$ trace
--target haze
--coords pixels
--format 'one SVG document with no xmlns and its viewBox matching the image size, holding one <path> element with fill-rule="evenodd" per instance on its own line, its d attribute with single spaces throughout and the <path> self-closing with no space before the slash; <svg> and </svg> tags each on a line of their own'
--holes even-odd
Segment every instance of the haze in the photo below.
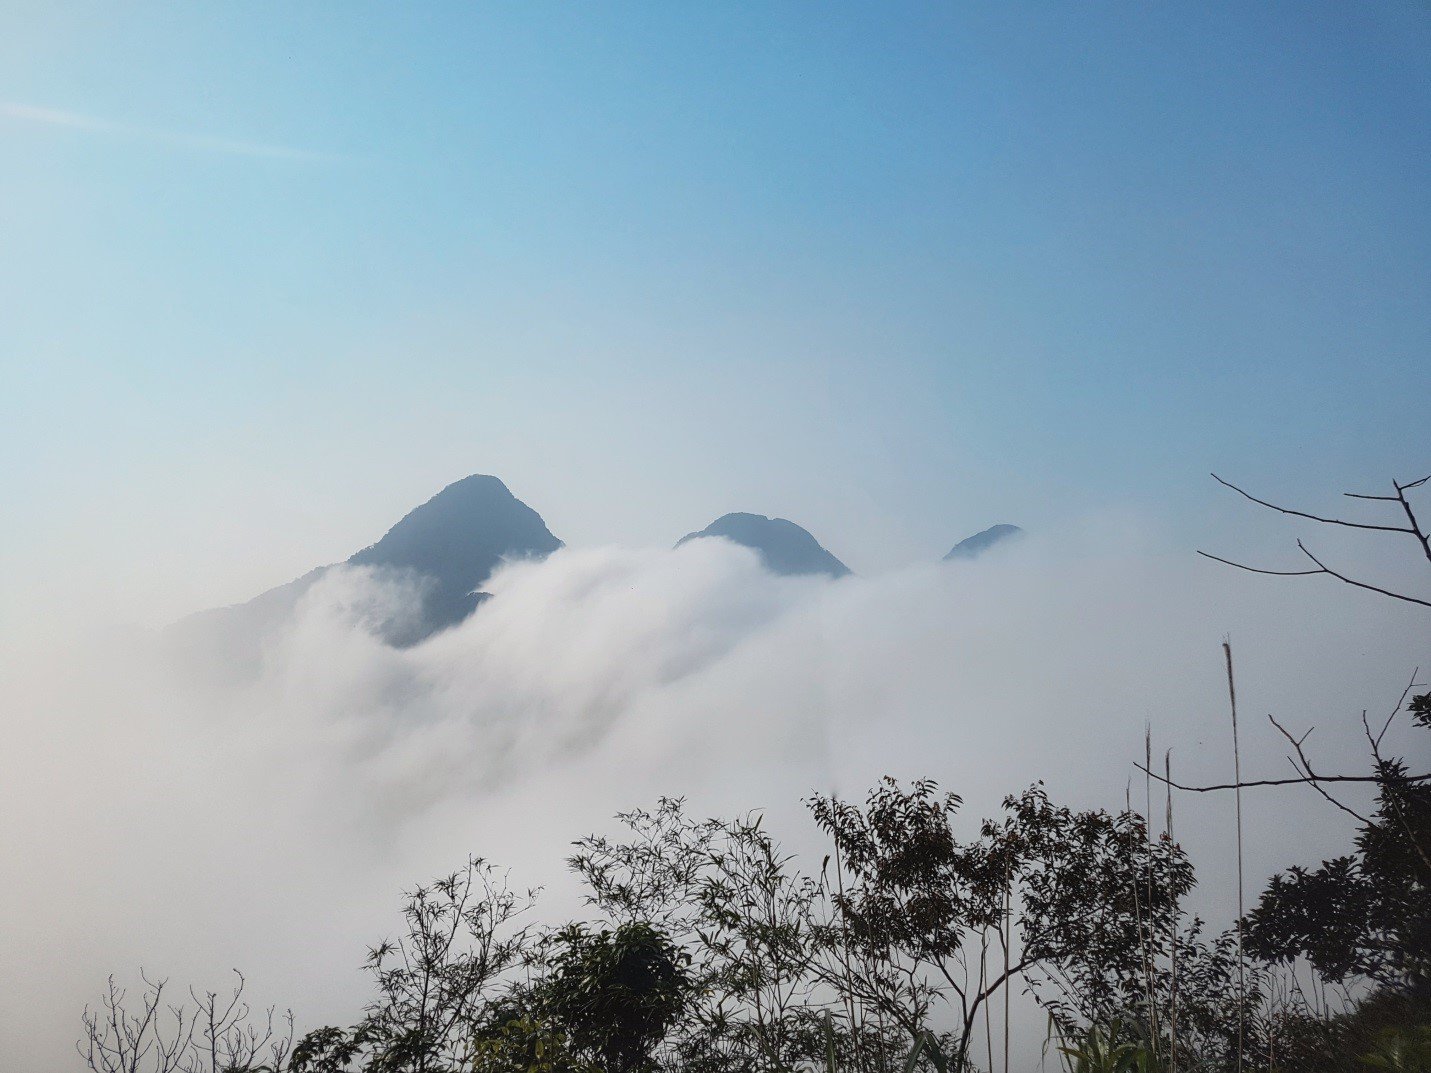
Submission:
<svg viewBox="0 0 1431 1073">
<path fill-rule="evenodd" d="M 1259 510 L 1207 474 L 1319 513 L 1429 470 L 1431 19 L 1423 5 L 457 4 L 187 5 L 20 2 L 0 7 L 0 687 L 0 950 L 0 1070 L 71 1070 L 78 1013 L 112 970 L 208 980 L 236 965 L 310 1025 L 354 1015 L 363 947 L 392 929 L 399 891 L 481 853 L 550 888 L 553 913 L 575 911 L 561 863 L 570 841 L 662 793 L 687 794 L 699 812 L 767 808 L 796 848 L 815 845 L 799 802 L 814 790 L 860 794 L 883 774 L 936 777 L 981 812 L 1040 777 L 1072 802 L 1121 802 L 1148 723 L 1191 778 L 1228 775 L 1221 641 L 1233 637 L 1253 721 L 1270 711 L 1312 725 L 1329 761 L 1359 762 L 1361 709 L 1389 709 L 1416 667 L 1431 665 L 1425 613 L 1321 578 L 1257 578 L 1196 557 L 1197 549 L 1291 570 L 1309 525 Z M 493 598 L 447 632 L 376 630 L 421 617 L 424 593 L 363 559 L 320 576 L 234 676 L 211 675 L 232 650 L 175 656 L 165 628 L 193 613 L 242 602 L 374 544 L 402 515 L 471 473 L 496 475 L 566 545 L 543 560 L 509 556 L 480 588 Z M 735 512 L 802 525 L 852 577 L 784 576 L 737 540 L 680 540 Z M 1248 867 L 1257 875 L 1340 851 L 1352 827 L 1310 811 L 1304 823 L 1249 823 Z M 1328 531 L 1317 547 L 1389 587 L 1424 584 L 1399 538 Z M 1225 803 L 1206 800 L 1186 839 L 1205 872 L 1205 907 L 1226 919 Z M 1027 535 L 967 561 L 939 562 L 960 540 L 1003 523 Z M 1285 765 L 1283 743 L 1258 721 L 1243 761 L 1264 772 Z"/>
</svg>

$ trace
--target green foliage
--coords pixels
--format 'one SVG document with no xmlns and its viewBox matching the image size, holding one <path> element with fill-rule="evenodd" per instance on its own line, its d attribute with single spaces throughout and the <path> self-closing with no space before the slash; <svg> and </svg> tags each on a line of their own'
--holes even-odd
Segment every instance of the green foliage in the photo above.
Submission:
<svg viewBox="0 0 1431 1073">
<path fill-rule="evenodd" d="M 1166 1068 L 1150 1045 L 1143 1040 L 1129 1037 L 1127 1025 L 1115 1018 L 1106 1028 L 1098 1025 L 1089 1026 L 1072 1042 L 1062 1042 L 1058 1047 L 1068 1073 L 1161 1073 Z"/>
<path fill-rule="evenodd" d="M 1363 1065 L 1373 1069 L 1393 1071 L 1400 1073 L 1431 1073 L 1431 1029 L 1424 1025 L 1411 1031 L 1392 1029 L 1385 1030 L 1378 1039 L 1376 1048 L 1361 1059 Z"/>
<path fill-rule="evenodd" d="M 859 804 L 817 796 L 807 804 L 832 847 L 817 874 L 803 872 L 752 814 L 732 820 L 692 820 L 677 799 L 623 815 L 625 837 L 582 839 L 569 864 L 587 886 L 592 922 L 545 930 L 521 925 L 530 897 L 510 893 L 498 872 L 482 861 L 407 894 L 402 937 L 374 945 L 366 960 L 375 995 L 355 1025 L 310 1031 L 289 1052 L 285 1038 L 245 1028 L 234 1044 L 253 1070 L 261 1050 L 290 1073 L 867 1073 L 972 1071 L 994 1001 L 1021 987 L 1048 1010 L 1068 1073 L 1155 1073 L 1428 1070 L 1431 943 L 1431 785 L 1376 753 L 1378 808 L 1359 831 L 1352 854 L 1274 878 L 1246 922 L 1251 961 L 1239 960 L 1233 933 L 1209 936 L 1183 906 L 1196 878 L 1184 850 L 1168 836 L 1154 837 L 1136 813 L 1070 809 L 1053 803 L 1039 784 L 1005 801 L 997 817 L 965 825 L 959 799 L 927 779 L 905 786 L 887 778 Z M 87 1018 L 92 1069 L 103 1069 L 104 1047 L 141 1045 L 160 999 L 158 985 L 137 1014 L 123 1011 L 123 992 L 110 987 L 114 1018 Z M 1293 969 L 1362 988 L 1360 1000 L 1336 1014 L 1307 1000 Z M 1410 705 L 1417 726 L 1431 730 L 1431 695 Z"/>
<path fill-rule="evenodd" d="M 903 1073 L 913 1073 L 924 1064 L 932 1065 L 936 1073 L 949 1073 L 951 1066 L 933 1033 L 926 1031 L 920 1033 L 899 1067 Z M 831 1015 L 827 1011 L 821 1022 L 825 1047 L 825 1073 L 841 1073 L 843 1068 L 839 1060 L 840 1040 Z"/>
<path fill-rule="evenodd" d="M 527 1014 L 514 1014 L 508 1017 L 498 1013 L 488 1022 L 477 1027 L 470 1042 L 467 1069 L 470 1073 L 599 1073 L 598 1069 L 579 1057 L 561 1025 Z"/>
<path fill-rule="evenodd" d="M 925 1067 L 946 1050 L 954 1067 L 964 1067 L 981 1012 L 996 994 L 1044 967 L 1088 986 L 1116 965 L 1118 981 L 1135 981 L 1142 965 L 1136 884 L 1152 891 L 1159 906 L 1171 905 L 1190 883 L 1191 867 L 1173 844 L 1149 846 L 1137 817 L 1055 808 L 1039 787 L 1006 802 L 1001 820 L 986 822 L 968 842 L 956 836 L 958 799 L 925 780 L 906 789 L 887 779 L 860 805 L 816 797 L 809 805 L 817 822 L 831 837 L 836 851 L 817 877 L 799 873 L 752 816 L 733 821 L 691 821 L 676 800 L 623 816 L 631 836 L 626 842 L 594 837 L 581 843 L 572 864 L 588 883 L 593 905 L 614 921 L 657 921 L 692 958 L 693 995 L 683 1020 L 673 1028 L 672 1051 L 686 1070 L 754 1069 L 780 1071 L 829 1062 L 830 1029 L 840 1064 L 893 1069 L 954 1010 L 954 1027 L 915 1057 Z M 1006 969 L 997 956 L 1005 942 L 1019 949 Z M 1076 997 L 1060 994 L 1072 1012 Z"/>
<path fill-rule="evenodd" d="M 407 935 L 395 941 L 384 941 L 369 949 L 366 965 L 378 992 L 359 1023 L 347 1029 L 328 1026 L 309 1033 L 294 1047 L 291 1064 L 294 1073 L 444 1073 L 459 1068 L 474 1025 L 486 1015 L 493 993 L 508 972 L 525 963 L 529 934 L 515 923 L 531 899 L 511 893 L 494 868 L 480 859 L 472 859 L 466 868 L 409 892 L 403 912 Z"/>
<path fill-rule="evenodd" d="M 1305 1007 L 1292 1010 L 1278 1023 L 1275 1053 L 1275 1069 L 1288 1072 L 1314 1068 L 1319 1073 L 1366 1073 L 1369 1068 L 1398 1068 L 1377 1063 L 1410 1061 L 1408 1044 L 1426 1041 L 1431 1030 L 1431 1010 L 1421 998 L 1401 992 L 1383 988 L 1374 990 L 1343 1012 L 1319 1016 Z"/>
<path fill-rule="evenodd" d="M 1420 993 L 1431 1003 L 1431 783 L 1410 780 L 1404 762 L 1376 757 L 1377 810 L 1361 825 L 1352 854 L 1327 861 L 1315 870 L 1295 868 L 1273 878 L 1248 918 L 1249 949 L 1256 955 L 1278 963 L 1303 958 L 1325 978 L 1339 982 L 1361 978 L 1383 986 Z M 1409 708 L 1419 728 L 1431 730 L 1431 694 L 1414 697 Z"/>
<path fill-rule="evenodd" d="M 684 1007 L 690 985 L 686 970 L 690 958 L 661 932 L 647 923 L 636 922 L 593 934 L 580 925 L 569 926 L 557 935 L 551 963 L 553 971 L 542 990 L 542 1005 L 563 1028 L 572 1048 L 606 1073 L 641 1073 L 654 1067 L 653 1052 Z"/>
<path fill-rule="evenodd" d="M 662 799 L 655 810 L 636 810 L 620 816 L 629 833 L 624 841 L 593 836 L 581 842 L 570 863 L 587 884 L 595 910 L 617 924 L 646 920 L 660 927 L 691 957 L 687 969 L 692 984 L 683 1013 L 669 1039 L 672 1061 L 687 1071 L 737 1069 L 786 1070 L 818 1060 L 823 1046 L 812 965 L 822 948 L 818 884 L 797 872 L 754 814 L 730 820 L 694 821 L 685 815 L 681 800 Z"/>
<path fill-rule="evenodd" d="M 1040 785 L 1005 800 L 1001 818 L 983 822 L 976 840 L 959 841 L 953 828 L 960 800 L 924 780 L 905 790 L 888 779 L 859 807 L 832 799 L 815 799 L 811 811 L 833 840 L 848 875 L 834 900 L 862 967 L 851 988 L 859 998 L 914 1034 L 923 1030 L 939 1006 L 952 1007 L 957 1021 L 949 1042 L 954 1063 L 967 1063 L 980 1011 L 1003 989 L 1022 980 L 1067 1028 L 1141 1009 L 1155 1023 L 1172 998 L 1149 970 L 1176 945 L 1194 981 L 1216 995 L 1215 1011 L 1193 1019 L 1198 1024 L 1225 1012 L 1231 968 L 1221 945 L 1201 942 L 1199 921 L 1184 920 L 1179 901 L 1193 886 L 1193 868 L 1179 845 L 1168 839 L 1149 840 L 1142 818 L 1130 812 L 1080 811 L 1054 805 Z M 1006 946 L 1013 952 L 1007 962 L 987 955 Z M 968 981 L 965 968 L 977 965 L 976 980 Z"/>
</svg>

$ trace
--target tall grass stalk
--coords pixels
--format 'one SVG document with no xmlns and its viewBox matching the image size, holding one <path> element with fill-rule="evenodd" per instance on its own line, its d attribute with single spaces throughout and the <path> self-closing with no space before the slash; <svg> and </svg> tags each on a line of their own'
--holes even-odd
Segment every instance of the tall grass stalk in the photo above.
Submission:
<svg viewBox="0 0 1431 1073">
<path fill-rule="evenodd" d="M 1003 1065 L 1004 1073 L 1009 1073 L 1010 1049 L 1010 989 L 1009 982 L 1010 960 L 1010 944 L 1012 940 L 1011 907 L 1011 895 L 1012 875 L 1007 873 L 1004 894 L 1004 912 L 1001 926 L 1003 930 L 1003 987 L 1004 1009 L 1003 1042 Z"/>
<path fill-rule="evenodd" d="M 1144 985 L 1145 1001 L 1149 1026 L 1155 1024 L 1156 995 L 1153 956 L 1151 945 L 1152 919 L 1150 902 L 1145 902 L 1136 873 L 1131 876 L 1131 891 L 1137 928 L 1139 951 Z M 1131 779 L 1125 787 L 1125 810 L 1131 816 L 1137 816 L 1131 805 Z M 1148 860 L 1149 876 L 1148 896 L 1151 894 L 1151 855 Z M 1148 845 L 1147 820 L 1144 816 L 1145 838 L 1145 849 Z"/>
<path fill-rule="evenodd" d="M 1157 970 L 1154 899 L 1154 859 L 1151 829 L 1152 804 L 1151 787 L 1151 725 L 1145 722 L 1145 801 L 1144 824 L 1145 848 L 1147 857 L 1146 903 L 1148 916 L 1146 929 L 1140 928 L 1140 933 L 1145 934 L 1145 967 L 1148 999 L 1149 1035 L 1155 1057 L 1160 1036 L 1155 975 Z"/>
<path fill-rule="evenodd" d="M 1230 702 L 1233 744 L 1236 828 L 1238 912 L 1236 929 L 1238 968 L 1238 984 L 1237 1069 L 1241 1073 L 1244 1067 L 1244 1039 L 1246 998 L 1243 924 L 1244 912 L 1244 867 L 1242 801 L 1240 769 L 1240 750 L 1238 732 L 1238 715 L 1230 638 L 1223 641 Z"/>
<path fill-rule="evenodd" d="M 989 1073 L 993 1073 L 994 1068 L 991 1003 L 987 1001 L 983 1004 L 987 1056 Z M 988 930 L 986 926 L 981 932 L 980 985 L 981 993 L 985 989 L 987 982 Z"/>
<path fill-rule="evenodd" d="M 846 1010 L 851 1034 L 852 1054 L 856 1069 L 862 1073 L 864 1067 L 860 1042 L 860 1033 L 857 1027 L 854 1006 L 852 974 L 849 961 L 849 942 L 848 927 L 843 908 L 844 896 L 841 849 L 837 839 L 834 850 L 837 885 L 840 901 L 838 908 L 841 932 L 841 960 L 846 979 L 845 996 Z"/>
<path fill-rule="evenodd" d="M 944 1054 L 931 1032 L 924 1030 L 917 1035 L 901 1068 L 901 1073 L 915 1073 L 921 1058 L 928 1057 L 938 1073 L 951 1073 L 948 1057 Z M 838 1058 L 837 1038 L 832 1016 L 827 1009 L 822 1021 L 825 1046 L 826 1073 L 850 1073 L 840 1069 Z"/>
<path fill-rule="evenodd" d="M 1169 915 L 1170 937 L 1170 989 L 1168 1073 L 1176 1073 L 1177 1067 L 1178 958 L 1177 941 L 1177 902 L 1175 894 Z M 1174 844 L 1173 803 L 1170 757 L 1171 749 L 1165 752 L 1165 773 L 1166 799 L 1165 830 L 1170 850 Z"/>
</svg>

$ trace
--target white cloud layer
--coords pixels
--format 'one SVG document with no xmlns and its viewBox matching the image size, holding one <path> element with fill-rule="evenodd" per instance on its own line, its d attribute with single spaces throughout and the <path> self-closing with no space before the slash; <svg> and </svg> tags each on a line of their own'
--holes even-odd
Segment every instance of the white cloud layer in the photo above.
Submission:
<svg viewBox="0 0 1431 1073">
<path fill-rule="evenodd" d="M 810 845 L 799 799 L 815 789 L 859 796 L 881 775 L 932 776 L 967 796 L 971 821 L 1038 777 L 1071 804 L 1119 805 L 1148 720 L 1187 778 L 1221 777 L 1229 763 L 1220 640 L 1231 631 L 1238 658 L 1249 768 L 1272 771 L 1280 753 L 1258 720 L 1268 711 L 1318 725 L 1328 763 L 1358 761 L 1356 712 L 1390 704 L 1426 648 L 1424 615 L 1335 588 L 1246 579 L 1165 551 L 1121 522 L 1097 523 L 968 564 L 930 565 L 870 579 L 772 578 L 748 551 L 714 540 L 670 550 L 574 549 L 506 568 L 487 586 L 496 596 L 464 625 L 405 651 L 384 647 L 363 625 L 402 609 L 411 594 L 390 579 L 360 570 L 335 571 L 308 593 L 293 620 L 271 641 L 257 677 L 223 686 L 176 672 L 157 638 L 113 632 L 15 653 L 3 675 L 7 714 L 0 786 L 0 846 L 7 878 L 0 890 L 0 1068 L 36 1073 L 69 1068 L 79 1011 L 112 972 L 149 971 L 203 984 L 241 967 L 263 999 L 292 1005 L 305 1025 L 352 1017 L 365 993 L 357 967 L 366 943 L 393 931 L 399 890 L 479 854 L 511 866 L 518 885 L 548 883 L 550 912 L 570 912 L 576 902 L 560 871 L 569 841 L 662 794 L 683 794 L 707 814 L 764 806 L 795 847 Z M 1345 832 L 1337 815 L 1309 800 L 1301 827 L 1265 799 L 1248 800 L 1252 874 L 1337 850 Z M 1183 800 L 1186 839 L 1210 875 L 1229 865 L 1225 802 Z M 1231 899 L 1209 890 L 1212 909 Z"/>
</svg>

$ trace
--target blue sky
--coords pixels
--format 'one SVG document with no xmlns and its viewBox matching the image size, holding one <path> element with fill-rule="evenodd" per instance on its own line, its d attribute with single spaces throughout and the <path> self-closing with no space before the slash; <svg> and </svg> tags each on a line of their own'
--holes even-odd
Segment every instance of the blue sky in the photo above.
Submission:
<svg viewBox="0 0 1431 1073">
<path fill-rule="evenodd" d="M 1087 509 L 1133 509 L 1196 541 L 1248 521 L 1204 476 L 1212 468 L 1297 497 L 1429 470 L 1431 235 L 1431 9 L 1423 4 L 277 4 L 10 4 L 0 10 L 0 450 L 0 491 L 13 511 L 0 545 L 11 592 L 63 566 L 126 614 L 234 599 L 373 540 L 400 512 L 469 471 L 498 473 L 569 542 L 668 542 L 729 509 L 784 514 L 806 525 L 858 571 L 929 557 L 994 520 L 1041 526 Z"/>
</svg>

